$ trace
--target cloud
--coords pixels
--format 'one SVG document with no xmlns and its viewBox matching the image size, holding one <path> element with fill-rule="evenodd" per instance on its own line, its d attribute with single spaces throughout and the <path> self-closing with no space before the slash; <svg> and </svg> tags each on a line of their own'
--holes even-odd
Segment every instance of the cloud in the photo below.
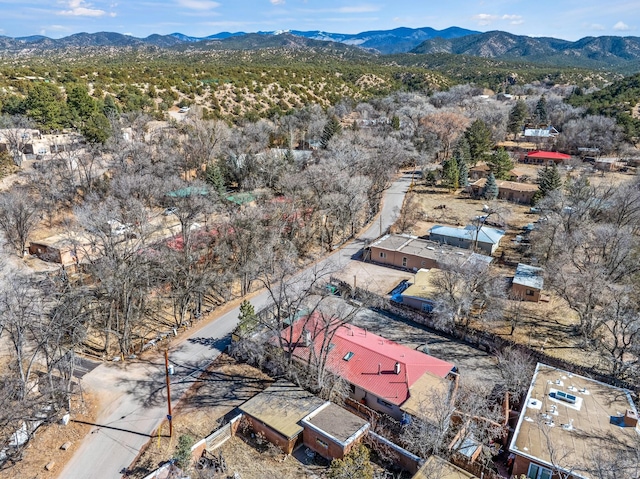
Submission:
<svg viewBox="0 0 640 479">
<path fill-rule="evenodd" d="M 93 6 L 91 4 L 87 4 L 84 0 L 69 0 L 67 3 L 69 10 L 62 10 L 57 12 L 58 15 L 69 16 L 99 17 L 104 16 L 107 12 L 103 10 L 99 9 L 91 8 Z M 116 14 L 112 14 L 113 17 Z"/>
<path fill-rule="evenodd" d="M 270 0 L 270 3 L 274 5 L 284 5 L 286 3 L 285 0 Z"/>
<path fill-rule="evenodd" d="M 508 21 L 512 25 L 519 25 L 525 22 L 524 21 L 521 15 L 509 14 L 498 15 L 492 14 L 481 13 L 473 16 L 472 19 L 476 21 L 479 25 L 484 26 L 489 25 L 494 22 L 499 21 Z"/>
<path fill-rule="evenodd" d="M 363 6 L 346 7 L 342 7 L 336 10 L 340 13 L 366 13 L 379 11 L 381 7 L 370 5 L 361 5 Z"/>
<path fill-rule="evenodd" d="M 601 24 L 589 24 L 591 25 L 586 25 L 586 29 L 587 28 L 592 30 L 601 31 L 605 30 L 605 26 Z"/>
<path fill-rule="evenodd" d="M 627 31 L 631 30 L 631 26 L 630 28 L 628 25 L 621 21 L 618 21 L 613 27 L 614 30 L 619 31 Z"/>
<path fill-rule="evenodd" d="M 178 4 L 182 7 L 189 9 L 202 11 L 207 10 L 211 10 L 216 8 L 220 6 L 220 3 L 210 0 L 178 0 Z"/>
<path fill-rule="evenodd" d="M 299 9 L 300 13 L 313 14 L 336 13 L 345 14 L 349 14 L 368 13 L 380 11 L 381 7 L 379 6 L 367 4 L 356 6 L 351 6 L 335 8 L 306 9 Z"/>
<path fill-rule="evenodd" d="M 489 14 L 477 14 L 472 17 L 479 25 L 485 26 L 483 25 L 488 25 L 499 18 L 498 16 Z"/>
</svg>

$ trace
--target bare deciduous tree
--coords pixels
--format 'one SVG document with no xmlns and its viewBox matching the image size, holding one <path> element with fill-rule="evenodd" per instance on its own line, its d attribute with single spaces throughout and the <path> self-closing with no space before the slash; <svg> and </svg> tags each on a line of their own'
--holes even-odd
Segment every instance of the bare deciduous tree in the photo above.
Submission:
<svg viewBox="0 0 640 479">
<path fill-rule="evenodd" d="M 4 234 L 6 240 L 21 256 L 25 250 L 28 239 L 40 221 L 40 217 L 41 209 L 38 197 L 24 188 L 14 188 L 9 191 L 0 194 L 0 229 Z"/>
</svg>

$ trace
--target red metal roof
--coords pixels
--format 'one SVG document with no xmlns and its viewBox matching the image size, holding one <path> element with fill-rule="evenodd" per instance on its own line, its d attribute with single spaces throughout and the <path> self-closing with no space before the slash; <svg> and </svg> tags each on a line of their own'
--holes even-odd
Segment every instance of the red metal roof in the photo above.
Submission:
<svg viewBox="0 0 640 479">
<path fill-rule="evenodd" d="M 332 373 L 386 401 L 399 406 L 409 398 L 409 388 L 427 372 L 442 378 L 446 377 L 453 368 L 453 364 L 398 344 L 353 325 L 340 326 L 336 324 L 329 327 L 329 343 L 333 345 L 327 354 L 326 367 Z M 322 345 L 328 341 L 324 339 L 325 320 L 319 312 L 302 318 L 293 323 L 293 332 L 290 327 L 283 330 L 282 335 L 286 342 L 291 341 L 295 346 L 294 355 L 306 361 L 312 348 L 315 353 L 313 357 L 320 357 Z M 304 330 L 309 332 L 311 339 L 311 346 L 307 347 L 304 343 Z M 400 365 L 399 375 L 394 372 L 396 362 Z M 349 360 L 345 359 L 349 353 L 353 353 Z M 330 336 L 335 329 L 335 335 Z"/>
<path fill-rule="evenodd" d="M 561 153 L 557 152 L 552 152 L 546 151 L 536 150 L 528 153 L 527 156 L 531 158 L 551 159 L 566 160 L 571 159 L 571 155 Z"/>
</svg>

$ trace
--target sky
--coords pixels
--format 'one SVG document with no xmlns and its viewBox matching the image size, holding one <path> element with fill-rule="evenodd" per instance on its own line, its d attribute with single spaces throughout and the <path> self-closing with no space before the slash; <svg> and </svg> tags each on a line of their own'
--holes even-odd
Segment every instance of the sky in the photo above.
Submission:
<svg viewBox="0 0 640 479">
<path fill-rule="evenodd" d="M 224 31 L 245 32 L 284 30 L 319 30 L 336 33 L 357 33 L 370 30 L 385 30 L 401 27 L 431 27 L 439 30 L 454 26 L 480 31 L 502 30 L 520 35 L 543 36 L 574 40 L 589 36 L 613 35 L 620 36 L 640 36 L 640 1 L 572 0 L 472 0 L 236 0 L 0 0 L 0 34 L 13 37 L 40 35 L 58 38 L 75 33 L 107 31 L 144 37 L 153 33 L 166 34 L 177 32 L 200 37 Z"/>
</svg>

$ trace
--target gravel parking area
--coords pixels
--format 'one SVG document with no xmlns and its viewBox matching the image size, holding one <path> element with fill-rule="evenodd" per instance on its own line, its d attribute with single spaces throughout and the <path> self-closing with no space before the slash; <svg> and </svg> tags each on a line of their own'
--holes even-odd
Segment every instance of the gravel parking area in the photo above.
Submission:
<svg viewBox="0 0 640 479">
<path fill-rule="evenodd" d="M 414 276 L 411 272 L 359 261 L 351 261 L 341 270 L 333 275 L 339 279 L 351 285 L 354 285 L 354 277 L 357 286 L 380 295 L 387 295 L 403 280 L 412 280 Z"/>
<path fill-rule="evenodd" d="M 392 315 L 363 308 L 355 317 L 353 324 L 386 338 L 413 349 L 420 349 L 433 356 L 453 363 L 458 367 L 462 381 L 468 379 L 486 383 L 492 385 L 501 378 L 495 357 L 466 343 L 454 340 L 430 330 L 425 327 Z"/>
</svg>

